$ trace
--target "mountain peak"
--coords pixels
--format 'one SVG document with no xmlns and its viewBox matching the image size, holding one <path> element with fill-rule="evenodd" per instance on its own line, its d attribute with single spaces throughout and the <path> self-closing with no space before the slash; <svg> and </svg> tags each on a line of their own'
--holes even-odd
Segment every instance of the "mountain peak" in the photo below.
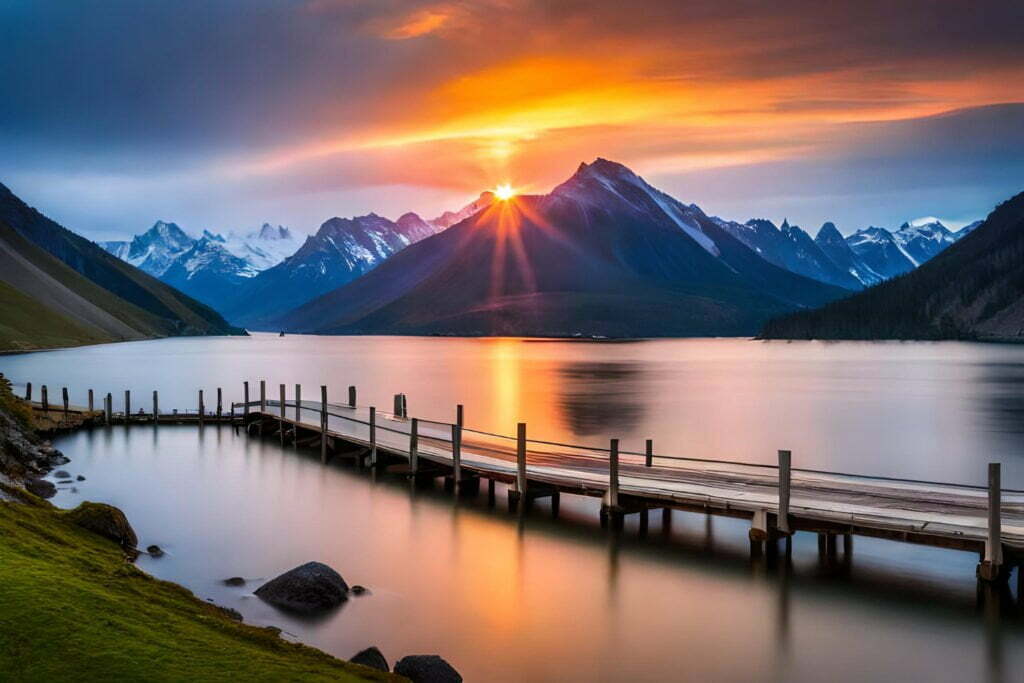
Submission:
<svg viewBox="0 0 1024 683">
<path fill-rule="evenodd" d="M 823 241 L 834 242 L 843 241 L 844 239 L 833 222 L 827 221 L 822 224 L 815 239 L 820 242 Z"/>
</svg>

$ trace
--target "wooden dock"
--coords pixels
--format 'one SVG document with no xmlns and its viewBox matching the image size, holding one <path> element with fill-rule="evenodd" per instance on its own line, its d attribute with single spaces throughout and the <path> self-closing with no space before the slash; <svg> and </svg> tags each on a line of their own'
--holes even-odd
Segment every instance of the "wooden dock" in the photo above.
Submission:
<svg viewBox="0 0 1024 683">
<path fill-rule="evenodd" d="M 456 406 L 452 423 L 409 417 L 405 395 L 396 395 L 390 413 L 358 404 L 355 386 L 348 389 L 346 403 L 330 403 L 324 386 L 317 401 L 303 400 L 297 384 L 290 400 L 281 384 L 274 399 L 268 396 L 265 382 L 260 382 L 258 398 L 251 397 L 248 381 L 243 384 L 244 401 L 224 408 L 220 388 L 212 411 L 198 392 L 196 410 L 160 412 L 157 393 L 153 391 L 151 411 L 131 412 L 131 396 L 126 391 L 123 412 L 113 413 L 111 394 L 104 396 L 101 410 L 93 410 L 92 392 L 86 410 L 98 424 L 182 424 L 231 423 L 253 435 L 277 439 L 282 444 L 318 449 L 322 463 L 337 457 L 420 480 L 442 478 L 453 493 L 477 492 L 485 480 L 492 500 L 498 483 L 504 485 L 510 510 L 522 509 L 538 498 L 549 497 L 556 510 L 562 493 L 601 498 L 601 523 L 620 528 L 626 515 L 637 513 L 645 523 L 651 510 L 679 510 L 747 519 L 752 553 L 774 550 L 796 532 L 817 533 L 823 552 L 834 554 L 840 535 L 848 556 L 856 535 L 979 553 L 977 577 L 988 582 L 1005 581 L 1011 570 L 1024 564 L 1024 491 L 1001 488 L 999 464 L 988 465 L 988 487 L 840 473 L 794 467 L 790 451 L 778 451 L 778 464 L 766 465 L 685 457 L 657 452 L 649 439 L 643 452 L 624 451 L 613 438 L 606 449 L 529 438 L 526 424 L 518 424 L 515 436 L 475 430 L 464 425 L 462 406 Z M 32 404 L 38 410 L 51 410 L 44 388 L 41 402 Z M 65 390 L 61 410 L 72 413 Z M 31 401 L 30 384 L 25 397 Z"/>
</svg>

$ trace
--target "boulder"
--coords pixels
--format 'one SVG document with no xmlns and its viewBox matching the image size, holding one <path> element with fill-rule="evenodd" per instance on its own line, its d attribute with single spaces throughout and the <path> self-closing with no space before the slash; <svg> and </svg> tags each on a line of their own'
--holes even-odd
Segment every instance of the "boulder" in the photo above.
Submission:
<svg viewBox="0 0 1024 683">
<path fill-rule="evenodd" d="M 63 470 L 59 470 L 54 473 L 54 477 L 58 479 L 71 479 L 71 474 Z"/>
<path fill-rule="evenodd" d="M 77 481 L 82 482 L 80 481 L 84 481 L 87 479 L 82 475 L 78 475 L 76 478 Z"/>
<path fill-rule="evenodd" d="M 26 481 L 24 485 L 26 490 L 35 495 L 41 498 L 47 499 L 53 497 L 57 491 L 56 487 L 52 482 L 42 479 L 31 479 Z"/>
<path fill-rule="evenodd" d="M 240 577 L 231 577 L 224 580 L 223 583 L 229 586 L 243 586 L 246 582 L 244 578 Z"/>
<path fill-rule="evenodd" d="M 404 676 L 414 683 L 462 683 L 462 677 L 451 665 L 438 655 L 409 655 L 398 661 L 394 668 L 394 673 Z"/>
<path fill-rule="evenodd" d="M 377 647 L 372 646 L 361 651 L 352 657 L 349 661 L 358 664 L 386 672 L 390 671 L 388 663 L 386 659 Z"/>
<path fill-rule="evenodd" d="M 122 511 L 112 505 L 90 502 L 83 502 L 77 507 L 62 514 L 73 523 L 92 532 L 121 544 L 124 548 L 134 548 L 137 544 L 137 536 Z"/>
<path fill-rule="evenodd" d="M 360 585 L 352 585 L 351 590 L 352 594 L 357 595 L 361 595 L 367 592 L 367 590 L 364 586 Z"/>
<path fill-rule="evenodd" d="M 161 557 L 165 554 L 163 550 L 157 545 L 151 545 L 147 547 L 147 553 L 151 556 L 155 558 Z"/>
<path fill-rule="evenodd" d="M 313 614 L 333 608 L 347 600 L 349 587 L 342 577 L 330 567 L 320 562 L 308 562 L 281 575 L 266 583 L 256 590 L 255 594 L 266 602 L 283 609 L 305 614 Z"/>
</svg>

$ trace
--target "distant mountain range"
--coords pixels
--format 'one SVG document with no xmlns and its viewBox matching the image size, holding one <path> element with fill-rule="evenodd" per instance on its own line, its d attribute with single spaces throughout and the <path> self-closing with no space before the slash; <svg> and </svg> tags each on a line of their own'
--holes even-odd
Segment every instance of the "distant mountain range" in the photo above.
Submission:
<svg viewBox="0 0 1024 683">
<path fill-rule="evenodd" d="M 24 203 L 5 186 L 0 185 L 0 349 L 6 350 L 48 347 L 178 335 L 231 334 L 242 332 L 228 325 L 218 313 L 105 251 L 97 245 L 66 229 Z"/>
<path fill-rule="evenodd" d="M 999 206 L 983 221 L 969 226 L 951 236 L 955 243 L 920 267 L 854 296 L 813 311 L 799 312 L 770 321 L 761 333 L 764 338 L 809 339 L 950 339 L 1024 340 L 1024 192 Z M 894 240 L 907 259 L 913 260 L 925 254 L 929 245 L 951 237 L 932 223 L 920 226 L 904 226 L 901 237 Z"/>
<path fill-rule="evenodd" d="M 273 321 L 275 328 L 316 333 L 348 333 L 571 336 L 575 335 L 664 336 L 752 334 L 767 318 L 785 311 L 817 306 L 850 292 L 794 273 L 768 262 L 694 205 L 686 205 L 656 189 L 622 165 L 600 159 L 591 164 L 582 164 L 572 177 L 549 194 L 499 201 L 441 233 L 403 250 L 366 275 Z"/>
</svg>

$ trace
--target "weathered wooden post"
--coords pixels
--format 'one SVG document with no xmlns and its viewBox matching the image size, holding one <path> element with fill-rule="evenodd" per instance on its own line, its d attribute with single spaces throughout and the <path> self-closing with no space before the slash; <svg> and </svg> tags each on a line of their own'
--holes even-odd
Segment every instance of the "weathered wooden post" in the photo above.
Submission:
<svg viewBox="0 0 1024 683">
<path fill-rule="evenodd" d="M 1001 467 L 999 463 L 989 463 L 988 468 L 988 529 L 984 552 L 984 557 L 978 568 L 978 577 L 986 581 L 993 582 L 1004 578 L 1002 570 L 1003 559 L 1002 552 L 1001 525 Z"/>
<path fill-rule="evenodd" d="M 222 390 L 219 386 L 217 389 L 217 400 L 216 415 L 218 420 L 222 417 L 223 407 L 223 399 Z"/>
<path fill-rule="evenodd" d="M 410 430 L 409 455 L 410 469 L 412 475 L 416 475 L 418 472 L 418 418 L 412 418 Z"/>
<path fill-rule="evenodd" d="M 279 384 L 279 430 L 280 442 L 283 446 L 285 438 L 285 423 L 286 401 L 286 395 L 285 384 Z"/>
<path fill-rule="evenodd" d="M 112 394 L 108 392 L 105 398 L 105 422 L 107 426 L 110 426 L 112 422 Z"/>
<path fill-rule="evenodd" d="M 88 389 L 88 412 L 90 413 L 94 412 L 94 394 L 93 389 Z"/>
<path fill-rule="evenodd" d="M 243 412 L 243 419 L 247 418 L 249 413 L 249 382 L 244 380 L 243 385 L 243 397 L 244 401 Z"/>
<path fill-rule="evenodd" d="M 26 389 L 25 400 L 31 403 L 32 397 L 32 383 L 28 382 L 26 385 Z"/>
<path fill-rule="evenodd" d="M 203 390 L 201 388 L 198 393 L 198 408 L 199 424 L 201 427 L 204 423 L 205 415 L 205 410 Z"/>
<path fill-rule="evenodd" d="M 159 410 L 158 391 L 153 389 L 152 399 L 153 407 L 153 421 L 154 425 L 159 424 Z"/>
<path fill-rule="evenodd" d="M 609 478 L 608 499 L 607 503 L 613 510 L 619 507 L 619 439 L 611 439 L 609 453 Z"/>
<path fill-rule="evenodd" d="M 508 492 L 510 508 L 514 509 L 522 499 L 524 502 L 527 491 L 527 481 L 526 458 L 527 450 L 526 423 L 517 423 L 517 466 L 516 477 L 513 489 Z"/>
<path fill-rule="evenodd" d="M 778 450 L 779 492 L 779 501 L 777 521 L 777 528 L 779 532 L 787 535 L 791 533 L 788 519 L 790 503 L 791 477 L 791 452 L 788 450 Z"/>
<path fill-rule="evenodd" d="M 393 398 L 393 415 L 397 417 L 401 417 L 401 394 L 395 394 Z"/>
<path fill-rule="evenodd" d="M 461 429 L 464 425 L 464 408 L 463 404 L 457 404 L 456 409 L 456 420 L 455 424 L 459 426 L 461 435 Z"/>
<path fill-rule="evenodd" d="M 296 383 L 295 388 L 295 417 L 296 423 L 301 422 L 301 384 Z M 297 436 L 297 430 L 295 435 Z"/>
<path fill-rule="evenodd" d="M 460 492 L 461 482 L 462 477 L 461 472 L 461 428 L 459 424 L 452 424 L 451 429 L 452 457 L 453 461 L 453 474 L 455 495 L 458 496 Z"/>
<path fill-rule="evenodd" d="M 130 423 L 130 390 L 125 390 L 124 413 L 125 411 L 126 424 Z"/>
<path fill-rule="evenodd" d="M 41 403 L 43 411 L 48 411 L 49 407 L 48 400 L 48 392 L 47 385 L 41 385 Z"/>
<path fill-rule="evenodd" d="M 260 409 L 261 413 L 266 413 L 266 384 L 265 380 L 260 380 Z"/>
<path fill-rule="evenodd" d="M 357 404 L 357 392 L 355 386 L 348 386 L 348 403 L 351 408 L 355 408 Z"/>
<path fill-rule="evenodd" d="M 62 387 L 63 420 L 67 422 L 69 418 L 69 401 L 68 390 L 66 387 Z"/>
<path fill-rule="evenodd" d="M 369 430 L 370 452 L 370 463 L 373 468 L 377 465 L 377 454 L 376 431 L 376 409 L 374 406 L 370 406 L 369 411 Z"/>
<path fill-rule="evenodd" d="M 322 463 L 326 464 L 327 443 L 327 427 L 328 423 L 327 404 L 327 389 L 326 385 L 321 385 L 321 459 Z"/>
<path fill-rule="evenodd" d="M 401 396 L 401 412 L 403 418 L 408 418 L 408 407 L 407 398 L 404 392 Z"/>
<path fill-rule="evenodd" d="M 653 439 L 647 439 L 645 443 L 645 466 L 650 468 L 653 464 Z"/>
</svg>

